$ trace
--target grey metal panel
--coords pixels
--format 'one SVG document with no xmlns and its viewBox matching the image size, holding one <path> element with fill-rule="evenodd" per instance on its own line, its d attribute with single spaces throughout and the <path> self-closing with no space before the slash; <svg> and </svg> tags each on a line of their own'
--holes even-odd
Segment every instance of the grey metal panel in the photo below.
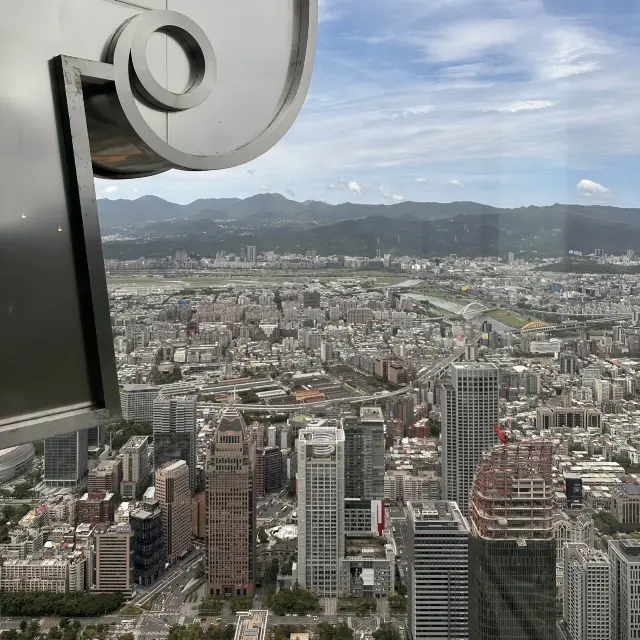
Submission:
<svg viewBox="0 0 640 640">
<path fill-rule="evenodd" d="M 0 448 L 93 426 L 120 411 L 93 176 L 135 177 L 162 172 L 172 167 L 193 170 L 226 168 L 246 162 L 264 153 L 285 134 L 300 110 L 309 85 L 317 32 L 317 0 L 32 0 L 14 3 L 4 11 L 0 27 L 0 184 L 3 196 L 0 226 Z"/>
</svg>

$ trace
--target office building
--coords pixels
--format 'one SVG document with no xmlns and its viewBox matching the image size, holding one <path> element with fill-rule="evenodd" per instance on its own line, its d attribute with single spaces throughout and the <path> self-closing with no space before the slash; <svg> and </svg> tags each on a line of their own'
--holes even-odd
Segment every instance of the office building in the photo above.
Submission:
<svg viewBox="0 0 640 640">
<path fill-rule="evenodd" d="M 158 396 L 159 392 L 159 388 L 153 385 L 131 384 L 125 384 L 120 393 L 123 420 L 134 423 L 147 423 L 151 424 L 153 419 L 153 402 Z"/>
<path fill-rule="evenodd" d="M 63 593 L 74 591 L 84 591 L 86 584 L 87 558 L 83 552 L 73 552 L 63 556 L 48 557 L 32 556 L 26 558 L 6 557 L 0 565 L 0 591 L 17 593 L 41 591 Z"/>
<path fill-rule="evenodd" d="M 552 466 L 553 446 L 550 440 L 539 439 L 502 444 L 484 454 L 478 466 L 470 502 L 469 577 L 469 640 L 545 640 L 555 637 L 556 595 L 556 542 L 553 536 L 553 497 Z"/>
<path fill-rule="evenodd" d="M 76 508 L 77 518 L 79 523 L 110 523 L 114 522 L 115 516 L 115 494 L 103 492 L 90 492 L 83 495 L 78 501 Z"/>
<path fill-rule="evenodd" d="M 144 586 L 148 586 L 152 584 L 160 577 L 164 570 L 166 562 L 166 549 L 163 531 L 162 511 L 159 501 L 152 501 L 131 512 L 128 520 L 134 534 L 133 555 L 133 578 L 135 583 Z"/>
<path fill-rule="evenodd" d="M 640 524 L 640 486 L 633 484 L 623 483 L 613 488 L 612 493 L 611 508 L 610 512 L 619 524 Z"/>
<path fill-rule="evenodd" d="M 333 348 L 331 343 L 326 341 L 322 341 L 320 347 L 320 357 L 322 362 L 325 363 L 333 360 Z"/>
<path fill-rule="evenodd" d="M 146 488 L 150 478 L 151 472 L 149 461 L 149 451 L 148 436 L 132 436 L 123 446 L 120 450 L 120 454 L 122 461 L 122 473 L 121 492 L 122 498 L 126 500 L 140 498 L 142 493 Z"/>
<path fill-rule="evenodd" d="M 256 500 L 255 479 L 255 445 L 250 439 L 244 419 L 237 410 L 230 408 L 224 411 L 207 457 L 206 469 L 207 569 L 208 593 L 214 596 L 245 596 L 254 594 L 256 572 Z"/>
<path fill-rule="evenodd" d="M 44 444 L 44 480 L 48 485 L 62 487 L 74 487 L 86 479 L 88 472 L 88 434 L 87 429 L 45 439 Z"/>
<path fill-rule="evenodd" d="M 189 487 L 191 491 L 195 491 L 197 484 L 197 424 L 196 420 L 197 408 L 197 397 L 170 397 L 160 396 L 154 401 L 153 410 L 154 462 L 156 470 L 169 460 L 182 460 L 186 462 L 189 472 Z"/>
<path fill-rule="evenodd" d="M 464 516 L 468 513 L 469 498 L 476 467 L 483 453 L 492 449 L 498 441 L 493 428 L 499 420 L 499 369 L 494 364 L 474 362 L 452 363 L 450 371 L 450 383 L 442 385 L 440 402 L 441 412 L 442 474 L 442 497 L 450 502 L 455 500 Z"/>
<path fill-rule="evenodd" d="M 95 590 L 101 592 L 121 592 L 127 595 L 131 593 L 132 587 L 132 567 L 133 533 L 131 526 L 127 524 L 110 525 L 101 523 L 94 528 L 95 552 Z"/>
<path fill-rule="evenodd" d="M 339 594 L 339 582 L 340 562 L 344 555 L 345 545 L 344 505 L 345 499 L 344 481 L 345 473 L 345 434 L 341 428 L 324 424 L 301 429 L 297 442 L 298 524 L 298 582 L 302 588 L 312 589 L 325 598 L 337 598 Z"/>
<path fill-rule="evenodd" d="M 409 631 L 412 640 L 440 640 L 444 638 L 451 640 L 466 640 L 468 636 L 468 551 L 469 525 L 455 502 L 437 501 L 414 501 L 407 504 L 407 550 L 409 566 L 408 587 L 408 609 Z"/>
<path fill-rule="evenodd" d="M 250 245 L 246 247 L 246 256 L 247 262 L 252 263 L 256 263 L 257 259 L 257 248 L 258 247 Z"/>
<path fill-rule="evenodd" d="M 609 540 L 608 552 L 610 565 L 609 597 L 610 601 L 610 638 L 617 640 L 631 640 L 635 638 L 640 638 L 640 599 L 638 595 L 640 591 L 640 540 L 634 539 L 625 539 L 621 540 Z"/>
<path fill-rule="evenodd" d="M 566 543 L 585 543 L 588 547 L 593 548 L 595 543 L 595 525 L 591 514 L 572 511 L 560 511 L 554 515 L 552 522 L 554 537 L 556 541 L 556 568 L 557 576 L 561 578 L 564 572 Z"/>
<path fill-rule="evenodd" d="M 93 469 L 88 473 L 88 490 L 91 492 L 110 492 L 120 494 L 122 473 L 122 464 L 121 459 L 117 458 L 103 460 Z"/>
<path fill-rule="evenodd" d="M 191 524 L 191 495 L 189 487 L 189 470 L 185 460 L 174 460 L 165 463 L 156 470 L 155 485 L 155 499 L 159 502 L 162 514 L 163 535 L 166 547 L 167 562 L 173 564 L 186 555 L 192 547 Z"/>
<path fill-rule="evenodd" d="M 255 480 L 256 492 L 256 498 L 264 497 L 267 493 L 278 490 L 282 487 L 283 481 L 283 470 L 282 453 L 280 449 L 276 447 L 268 447 L 267 449 L 256 449 L 256 476 Z"/>
<path fill-rule="evenodd" d="M 610 569 L 609 559 L 605 553 L 591 548 L 583 543 L 568 543 L 565 548 L 565 554 L 563 610 L 563 618 L 571 640 L 610 640 L 610 596 L 609 591 Z"/>
<path fill-rule="evenodd" d="M 345 472 L 344 483 L 345 498 L 359 498 L 372 500 L 384 498 L 384 452 L 385 448 L 384 437 L 384 420 L 381 407 L 361 407 L 359 418 L 348 416 L 343 419 Z"/>
</svg>

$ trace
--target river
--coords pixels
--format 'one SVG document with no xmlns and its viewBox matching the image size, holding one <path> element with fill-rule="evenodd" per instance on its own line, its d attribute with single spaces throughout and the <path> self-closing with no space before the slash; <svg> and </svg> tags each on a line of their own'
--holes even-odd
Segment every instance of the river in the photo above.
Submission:
<svg viewBox="0 0 640 640">
<path fill-rule="evenodd" d="M 449 311 L 454 314 L 459 314 L 465 305 L 434 296 L 408 293 L 402 293 L 403 297 L 407 297 L 419 301 L 427 301 L 438 307 Z M 475 325 L 480 325 L 485 321 L 491 323 L 493 331 L 513 331 L 513 328 L 489 316 L 483 314 L 475 315 L 473 320 Z"/>
</svg>

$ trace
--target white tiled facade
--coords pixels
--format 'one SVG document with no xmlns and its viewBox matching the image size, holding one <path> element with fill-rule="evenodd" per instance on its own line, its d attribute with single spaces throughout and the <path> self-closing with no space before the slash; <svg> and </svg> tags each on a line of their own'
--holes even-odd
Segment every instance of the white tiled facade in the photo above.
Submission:
<svg viewBox="0 0 640 640">
<path fill-rule="evenodd" d="M 567 543 L 564 549 L 564 584 L 563 617 L 572 640 L 610 640 L 610 595 L 609 591 L 610 565 L 607 555 L 590 547 L 584 543 Z"/>
<path fill-rule="evenodd" d="M 297 443 L 298 463 L 298 580 L 301 587 L 314 590 L 322 597 L 338 597 L 340 564 L 344 554 L 345 527 L 344 522 L 344 431 L 336 426 L 313 426 L 300 431 Z"/>
</svg>

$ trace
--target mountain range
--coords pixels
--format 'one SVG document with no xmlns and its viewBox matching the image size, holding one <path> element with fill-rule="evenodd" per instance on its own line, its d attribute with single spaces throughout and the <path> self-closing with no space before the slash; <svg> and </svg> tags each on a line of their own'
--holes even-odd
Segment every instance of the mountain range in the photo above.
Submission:
<svg viewBox="0 0 640 640">
<path fill-rule="evenodd" d="M 256 245 L 259 252 L 268 250 L 302 253 L 314 248 L 320 255 L 350 255 L 375 256 L 378 249 L 385 253 L 426 257 L 454 253 L 461 255 L 505 255 L 510 251 L 523 255 L 562 256 L 573 250 L 591 253 L 598 247 L 609 253 L 621 253 L 629 249 L 640 250 L 640 209 L 592 205 L 570 205 L 556 204 L 544 207 L 498 208 L 472 202 L 407 202 L 385 205 L 346 203 L 334 205 L 319 201 L 297 202 L 274 192 L 245 198 L 201 199 L 186 205 L 179 205 L 154 196 L 145 196 L 135 200 L 98 200 L 102 236 L 111 236 L 103 245 L 105 258 L 134 259 L 140 257 L 163 257 L 184 249 L 193 255 L 208 256 L 220 251 L 235 252 L 247 245 Z M 127 240 L 113 240 L 114 235 Z"/>
</svg>

